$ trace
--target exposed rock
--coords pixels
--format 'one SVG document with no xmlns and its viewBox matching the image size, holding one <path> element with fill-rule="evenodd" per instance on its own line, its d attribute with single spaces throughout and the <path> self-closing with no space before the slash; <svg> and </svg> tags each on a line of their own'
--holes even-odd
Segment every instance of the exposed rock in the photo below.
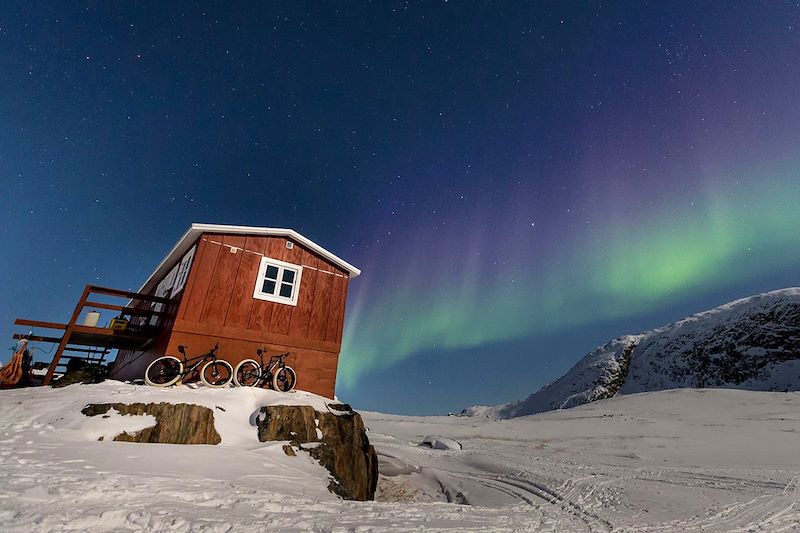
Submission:
<svg viewBox="0 0 800 533">
<path fill-rule="evenodd" d="M 266 406 L 261 408 L 262 415 L 258 418 L 259 440 L 289 440 L 316 459 L 333 475 L 334 479 L 329 486 L 330 490 L 343 498 L 364 501 L 373 499 L 377 485 L 378 471 L 377 455 L 373 447 L 369 444 L 362 418 L 346 404 L 331 404 L 332 412 L 318 413 L 309 406 Z M 303 447 L 302 443 L 321 443 L 314 446 Z"/>
<path fill-rule="evenodd" d="M 633 354 L 628 377 L 620 390 L 621 394 L 685 387 L 707 388 L 717 387 L 780 391 L 800 389 L 800 383 L 797 363 L 800 359 L 800 290 L 777 291 L 727 304 L 718 310 L 698 314 L 655 331 L 644 340 Z"/>
<path fill-rule="evenodd" d="M 315 420 L 316 416 L 313 407 L 307 405 L 299 406 L 288 406 L 277 405 L 262 408 L 258 423 L 259 440 L 263 442 L 268 441 L 290 441 L 294 443 L 301 443 L 317 441 L 316 426 Z"/>
<path fill-rule="evenodd" d="M 284 453 L 288 456 L 292 456 L 293 457 L 297 455 L 292 445 L 290 444 L 285 444 L 284 446 L 283 444 L 283 449 Z"/>
<path fill-rule="evenodd" d="M 328 488 L 345 499 L 372 500 L 377 486 L 378 470 L 377 454 L 369 442 L 363 421 L 358 413 L 351 411 L 347 414 L 319 413 L 319 428 L 322 432 L 323 445 L 310 449 L 311 456 L 315 458 L 332 473 L 339 483 Z"/>
<path fill-rule="evenodd" d="M 112 408 L 122 415 L 153 415 L 156 419 L 156 425 L 131 434 L 124 432 L 116 436 L 113 440 L 118 441 L 148 443 L 192 444 L 219 444 L 221 439 L 214 426 L 214 418 L 212 410 L 206 407 L 190 404 L 148 403 L 150 404 L 136 403 L 132 404 L 112 403 L 110 404 L 89 404 L 83 408 L 82 413 L 87 416 L 105 415 Z"/>
<path fill-rule="evenodd" d="M 620 353 L 615 372 L 608 372 L 598 377 L 594 384 L 594 393 L 587 401 L 596 401 L 609 398 L 614 397 L 623 385 L 627 377 L 629 371 L 632 354 L 638 344 L 638 339 L 634 335 L 635 340 L 628 343 Z"/>
<path fill-rule="evenodd" d="M 305 450 L 334 476 L 328 488 L 342 498 L 362 501 L 374 499 L 378 476 L 377 453 L 369 443 L 363 419 L 347 404 L 332 404 L 328 413 L 317 412 L 310 406 L 263 406 L 257 419 L 259 441 L 290 441 L 282 448 L 288 456 L 296 455 L 296 449 Z M 154 426 L 132 433 L 122 433 L 114 437 L 114 441 L 184 444 L 217 444 L 222 440 L 214 427 L 213 411 L 206 407 L 191 404 L 143 403 L 125 404 L 117 403 L 86 405 L 81 412 L 87 416 L 106 416 L 112 408 L 122 415 L 151 415 L 157 420 Z"/>
</svg>

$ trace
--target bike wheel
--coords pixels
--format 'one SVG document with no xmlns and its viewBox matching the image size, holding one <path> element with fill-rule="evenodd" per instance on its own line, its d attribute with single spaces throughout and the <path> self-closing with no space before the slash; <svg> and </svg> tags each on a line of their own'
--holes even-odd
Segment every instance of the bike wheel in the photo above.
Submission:
<svg viewBox="0 0 800 533">
<path fill-rule="evenodd" d="M 255 386 L 258 382 L 261 375 L 261 369 L 259 364 L 255 361 L 251 359 L 245 359 L 236 365 L 233 376 L 234 382 L 238 386 Z"/>
<path fill-rule="evenodd" d="M 274 390 L 285 392 L 293 390 L 296 384 L 296 372 L 290 367 L 285 365 L 285 367 L 277 369 L 272 378 L 272 383 Z"/>
<path fill-rule="evenodd" d="M 183 372 L 183 365 L 180 360 L 175 357 L 169 356 L 163 356 L 155 360 L 148 365 L 144 375 L 144 380 L 148 385 L 158 387 L 166 387 L 175 384 L 180 378 Z"/>
<path fill-rule="evenodd" d="M 222 387 L 228 385 L 231 381 L 233 377 L 233 368 L 229 363 L 223 360 L 216 360 L 206 363 L 202 368 L 200 374 L 201 379 L 204 384 L 211 387 Z"/>
</svg>

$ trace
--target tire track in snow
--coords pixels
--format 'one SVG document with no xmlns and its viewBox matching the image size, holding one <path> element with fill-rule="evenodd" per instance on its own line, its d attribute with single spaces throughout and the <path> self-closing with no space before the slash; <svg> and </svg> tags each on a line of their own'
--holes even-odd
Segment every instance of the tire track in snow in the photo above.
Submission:
<svg viewBox="0 0 800 533">
<path fill-rule="evenodd" d="M 611 523 L 577 503 L 566 499 L 555 490 L 542 483 L 528 480 L 520 477 L 447 471 L 447 474 L 479 483 L 487 487 L 495 489 L 515 497 L 531 506 L 541 507 L 541 501 L 550 505 L 554 508 L 566 512 L 569 516 L 577 519 L 585 525 L 588 531 L 611 531 L 615 528 Z"/>
<path fill-rule="evenodd" d="M 795 531 L 800 530 L 800 475 L 793 478 L 787 485 L 783 486 L 783 490 L 780 494 L 759 496 L 748 501 L 736 503 L 703 517 L 697 517 L 687 520 L 642 526 L 641 530 L 650 532 L 682 530 L 687 531 L 723 531 L 727 532 L 774 531 Z"/>
</svg>

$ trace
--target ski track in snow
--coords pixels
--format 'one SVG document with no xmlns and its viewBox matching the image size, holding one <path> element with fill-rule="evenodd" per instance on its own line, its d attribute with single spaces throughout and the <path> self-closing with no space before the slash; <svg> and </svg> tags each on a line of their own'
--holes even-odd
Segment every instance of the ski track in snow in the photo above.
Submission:
<svg viewBox="0 0 800 533">
<path fill-rule="evenodd" d="M 496 490 L 550 514 L 554 531 L 800 531 L 800 425 L 796 413 L 800 405 L 800 394 L 685 389 L 620 397 L 573 409 L 502 421 L 470 417 L 394 417 L 370 412 L 367 416 L 378 450 L 397 458 L 404 455 L 418 470 L 407 475 L 413 484 L 429 469 L 446 485 L 450 479 L 449 494 L 459 491 L 470 503 L 476 486 Z M 431 462 L 432 451 L 412 450 L 413 429 L 420 435 L 431 431 L 434 424 L 440 425 L 437 431 L 462 442 L 465 452 L 439 452 L 439 458 Z"/>
<path fill-rule="evenodd" d="M 251 397 L 240 391 L 175 390 L 157 391 L 117 383 L 48 391 L 3 391 L 0 406 L 0 518 L 4 532 L 89 531 L 173 531 L 177 532 L 280 531 L 356 532 L 379 531 L 653 531 L 799 531 L 800 519 L 800 393 L 688 390 L 630 395 L 567 410 L 503 421 L 462 417 L 409 417 L 363 412 L 382 467 L 378 502 L 343 502 L 327 491 L 328 473 L 307 456 L 286 457 L 279 443 L 259 443 L 249 419 L 256 405 L 284 401 L 285 397 L 259 393 Z M 224 429 L 222 446 L 186 446 L 97 441 L 96 435 L 147 423 L 134 417 L 87 418 L 79 413 L 88 398 L 119 401 L 121 396 L 146 401 L 149 394 L 159 402 L 171 396 L 178 402 L 199 395 L 203 404 L 224 406 L 225 411 L 214 411 Z M 425 436 L 435 434 L 461 441 L 464 450 L 438 450 L 416 446 Z"/>
</svg>

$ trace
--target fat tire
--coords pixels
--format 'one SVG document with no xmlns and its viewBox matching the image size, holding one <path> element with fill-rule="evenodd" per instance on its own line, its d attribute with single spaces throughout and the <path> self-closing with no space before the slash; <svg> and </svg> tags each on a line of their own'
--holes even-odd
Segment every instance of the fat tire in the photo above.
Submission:
<svg viewBox="0 0 800 533">
<path fill-rule="evenodd" d="M 219 359 L 214 361 L 210 361 L 201 367 L 200 376 L 201 380 L 206 386 L 220 388 L 229 385 L 233 378 L 233 367 L 226 361 Z M 227 379 L 223 382 L 214 384 L 207 380 L 206 375 L 206 371 L 213 366 L 221 366 L 227 369 L 229 373 Z"/>
<path fill-rule="evenodd" d="M 146 369 L 144 375 L 144 380 L 146 384 L 156 387 L 167 387 L 176 383 L 181 377 L 184 371 L 183 364 L 178 358 L 171 356 L 162 356 L 151 362 Z M 178 372 L 173 378 L 163 383 L 158 383 L 151 380 L 150 375 L 151 370 L 157 368 L 157 364 L 166 362 L 169 361 L 173 361 L 177 364 Z"/>
<path fill-rule="evenodd" d="M 261 376 L 261 366 L 254 359 L 244 359 L 237 364 L 234 370 L 233 377 L 235 385 L 240 386 L 255 386 L 258 382 Z M 248 369 L 248 377 L 256 376 L 252 383 L 244 382 L 239 379 L 240 370 L 248 365 L 252 365 L 253 369 Z"/>
<path fill-rule="evenodd" d="M 288 366 L 285 366 L 276 370 L 272 377 L 272 386 L 274 390 L 284 392 L 289 392 L 295 388 L 297 378 L 296 373 L 292 367 Z M 286 389 L 284 383 L 289 380 L 289 387 Z"/>
</svg>

